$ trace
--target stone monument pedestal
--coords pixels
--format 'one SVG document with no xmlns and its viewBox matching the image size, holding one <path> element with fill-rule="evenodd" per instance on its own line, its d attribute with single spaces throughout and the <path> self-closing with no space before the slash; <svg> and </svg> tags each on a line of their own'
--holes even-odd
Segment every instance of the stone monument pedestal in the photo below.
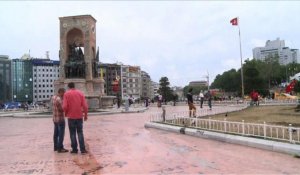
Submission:
<svg viewBox="0 0 300 175">
<path fill-rule="evenodd" d="M 103 96 L 101 97 L 100 98 L 100 108 L 103 109 L 112 108 L 113 106 L 113 102 L 116 97 L 114 96 Z"/>
<path fill-rule="evenodd" d="M 113 96 L 105 96 L 104 89 L 104 80 L 100 78 L 95 78 L 94 80 L 88 81 L 84 79 L 70 79 L 58 80 L 54 82 L 55 92 L 57 92 L 59 88 L 63 88 L 68 89 L 67 84 L 68 86 L 68 83 L 72 82 L 75 84 L 75 88 L 83 92 L 85 95 L 89 109 L 95 110 L 96 109 L 101 109 L 112 108 L 113 106 L 113 100 L 117 97 Z"/>
</svg>

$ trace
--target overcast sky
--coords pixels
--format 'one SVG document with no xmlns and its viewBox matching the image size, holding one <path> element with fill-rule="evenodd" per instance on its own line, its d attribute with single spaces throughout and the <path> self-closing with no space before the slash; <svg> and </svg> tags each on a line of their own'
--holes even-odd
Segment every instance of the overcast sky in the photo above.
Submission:
<svg viewBox="0 0 300 175">
<path fill-rule="evenodd" d="M 216 75 L 233 68 L 240 68 L 240 60 L 238 27 L 230 25 L 231 18 L 239 17 L 241 33 L 243 59 L 252 58 L 252 51 L 254 47 L 264 46 L 267 40 L 274 40 L 279 37 L 285 41 L 287 47 L 299 49 L 300 45 L 300 2 L 292 1 L 246 1 L 211 1 L 162 1 L 81 1 L 0 1 L 0 55 L 7 55 L 11 58 L 19 58 L 30 51 L 32 57 L 45 57 L 45 52 L 49 50 L 51 59 L 58 60 L 59 42 L 59 17 L 68 16 L 90 14 L 97 20 L 96 34 L 97 38 L 97 45 L 100 49 L 100 61 L 107 63 L 121 62 L 131 65 L 138 65 L 149 74 L 154 81 L 158 82 L 161 77 L 167 76 L 172 86 L 186 86 L 190 81 L 205 80 L 208 71 L 211 83 Z"/>
</svg>

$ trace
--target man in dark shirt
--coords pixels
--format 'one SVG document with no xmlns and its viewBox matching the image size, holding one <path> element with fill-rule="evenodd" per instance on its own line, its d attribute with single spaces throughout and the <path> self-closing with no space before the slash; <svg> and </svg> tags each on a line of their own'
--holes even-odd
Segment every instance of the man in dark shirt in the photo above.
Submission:
<svg viewBox="0 0 300 175">
<path fill-rule="evenodd" d="M 212 110 L 212 105 L 211 101 L 212 99 L 212 95 L 210 91 L 208 91 L 206 95 L 208 102 L 209 109 Z"/>
<path fill-rule="evenodd" d="M 190 118 L 192 113 L 193 113 L 193 117 L 196 117 L 196 108 L 193 103 L 193 99 L 192 90 L 194 89 L 191 88 L 187 94 L 187 97 L 189 109 L 189 116 Z"/>
</svg>

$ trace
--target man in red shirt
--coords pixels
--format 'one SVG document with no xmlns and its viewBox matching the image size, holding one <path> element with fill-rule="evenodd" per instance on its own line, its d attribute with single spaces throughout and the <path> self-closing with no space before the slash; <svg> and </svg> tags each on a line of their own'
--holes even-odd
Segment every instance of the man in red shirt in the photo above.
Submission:
<svg viewBox="0 0 300 175">
<path fill-rule="evenodd" d="M 88 106 L 87 105 L 84 94 L 80 91 L 76 89 L 75 88 L 75 84 L 71 81 L 68 85 L 69 90 L 64 94 L 64 100 L 63 107 L 65 114 L 68 119 L 68 123 L 70 135 L 72 151 L 70 152 L 76 154 L 78 153 L 76 134 L 77 132 L 81 153 L 83 154 L 87 153 L 85 147 L 83 131 L 83 117 L 85 122 L 87 119 Z"/>
<path fill-rule="evenodd" d="M 58 153 L 64 153 L 69 151 L 65 149 L 64 148 L 63 143 L 64 139 L 65 127 L 65 121 L 63 107 L 62 108 L 63 101 L 62 99 L 64 95 L 65 91 L 65 89 L 64 88 L 60 88 L 57 95 L 55 95 L 51 98 L 53 115 L 54 129 L 53 141 L 54 143 L 54 151 L 58 151 Z"/>
</svg>

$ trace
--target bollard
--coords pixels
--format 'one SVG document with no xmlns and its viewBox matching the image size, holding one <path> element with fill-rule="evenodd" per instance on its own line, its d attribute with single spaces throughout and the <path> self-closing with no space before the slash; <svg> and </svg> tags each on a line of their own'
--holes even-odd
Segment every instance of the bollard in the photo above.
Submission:
<svg viewBox="0 0 300 175">
<path fill-rule="evenodd" d="M 266 139 L 266 123 L 265 121 L 263 126 L 264 134 L 264 139 Z"/>
<path fill-rule="evenodd" d="M 289 134 L 289 140 L 291 144 L 292 142 L 292 124 L 289 124 L 289 130 L 288 128 Z"/>
<path fill-rule="evenodd" d="M 125 99 L 125 110 L 126 112 L 129 111 L 129 99 Z"/>
<path fill-rule="evenodd" d="M 164 121 L 165 123 L 166 117 L 165 119 L 166 115 L 166 110 L 164 105 L 162 108 L 163 113 L 162 114 L 163 123 Z"/>
<path fill-rule="evenodd" d="M 227 132 L 227 128 L 226 124 L 227 122 L 226 121 L 227 119 L 225 117 L 224 122 L 224 128 L 225 134 Z"/>
<path fill-rule="evenodd" d="M 245 127 L 244 120 L 242 120 L 242 134 L 245 135 Z M 248 127 L 249 127 L 249 126 L 248 125 Z M 248 132 L 248 134 L 249 134 L 249 133 Z"/>
</svg>

